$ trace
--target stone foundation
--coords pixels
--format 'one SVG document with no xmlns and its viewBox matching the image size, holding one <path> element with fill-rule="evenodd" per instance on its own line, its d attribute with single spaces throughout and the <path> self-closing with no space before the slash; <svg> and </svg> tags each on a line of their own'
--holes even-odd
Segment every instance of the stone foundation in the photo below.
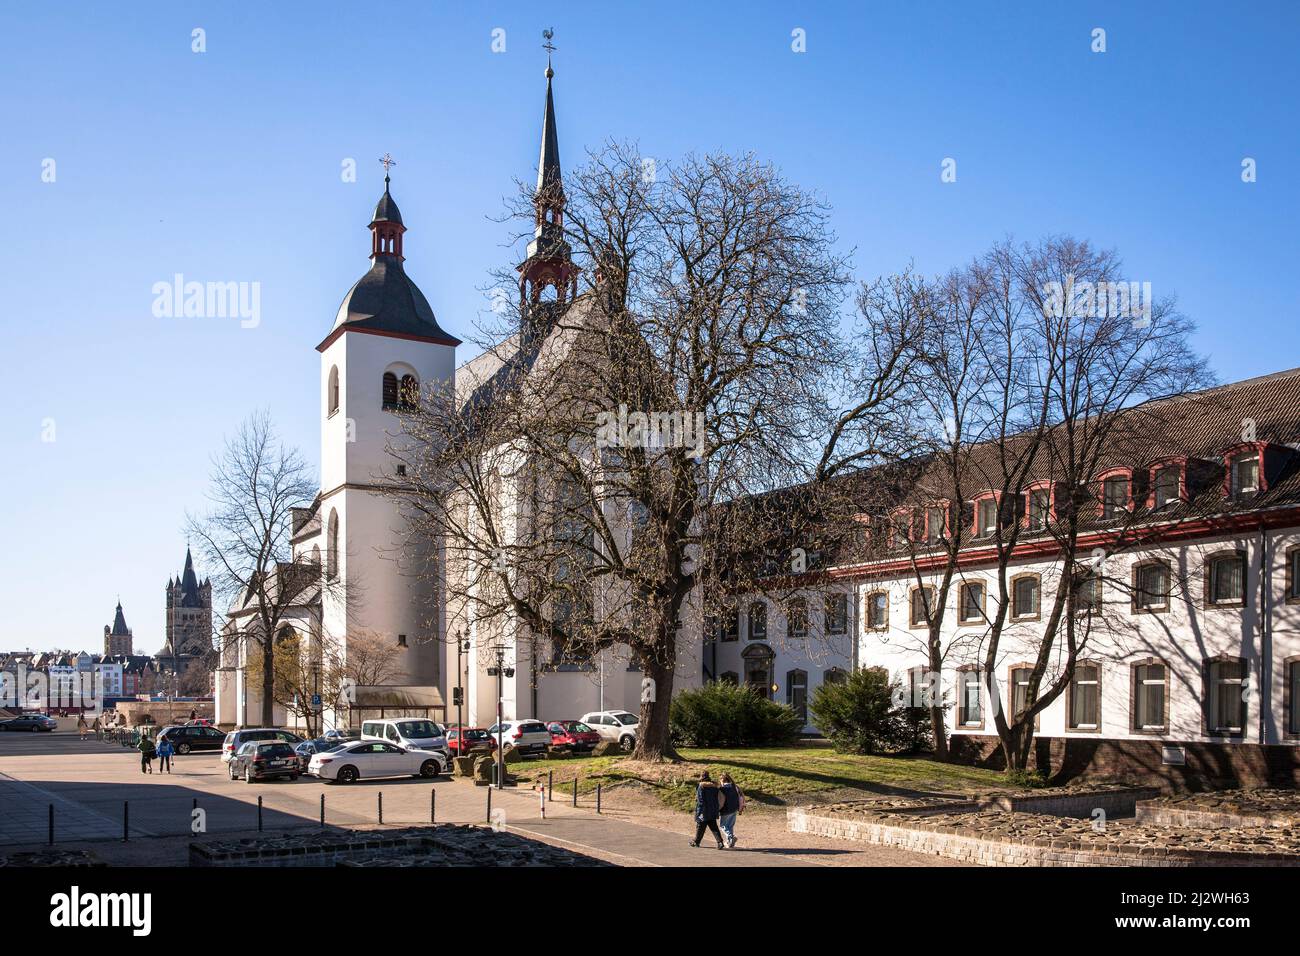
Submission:
<svg viewBox="0 0 1300 956">
<path fill-rule="evenodd" d="M 1118 780 L 1180 792 L 1230 788 L 1249 789 L 1267 787 L 1294 788 L 1300 786 L 1300 747 L 1287 745 L 1231 744 L 1153 740 L 1107 739 L 1068 737 L 1036 737 L 1029 768 L 1046 771 L 1053 785 L 1092 780 Z M 952 761 L 994 769 L 1006 768 L 997 737 L 954 734 L 949 740 Z M 1164 746 L 1183 747 L 1186 757 L 1185 765 L 1166 765 L 1161 761 Z"/>
</svg>

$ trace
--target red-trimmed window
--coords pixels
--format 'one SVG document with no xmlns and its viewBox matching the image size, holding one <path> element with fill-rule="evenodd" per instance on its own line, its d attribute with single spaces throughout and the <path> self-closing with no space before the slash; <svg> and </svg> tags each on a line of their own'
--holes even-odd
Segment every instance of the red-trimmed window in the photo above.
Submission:
<svg viewBox="0 0 1300 956">
<path fill-rule="evenodd" d="M 1150 490 L 1147 503 L 1148 507 L 1154 510 L 1160 510 L 1184 501 L 1188 500 L 1187 481 L 1187 457 L 1180 457 L 1161 460 L 1150 465 L 1148 470 Z"/>
<path fill-rule="evenodd" d="M 996 492 L 989 492 L 975 498 L 973 502 L 973 519 L 972 534 L 977 538 L 985 538 L 992 537 L 996 532 L 999 516 L 999 505 L 1000 495 Z"/>
<path fill-rule="evenodd" d="M 1050 521 L 1055 520 L 1055 505 L 1054 484 L 1048 480 L 1031 484 L 1025 493 L 1025 527 L 1032 531 L 1041 531 L 1046 529 Z"/>
<path fill-rule="evenodd" d="M 1264 466 L 1267 443 L 1262 442 L 1243 443 L 1226 450 L 1223 454 L 1225 473 L 1224 493 L 1226 497 L 1237 498 L 1246 497 L 1267 489 L 1267 481 Z"/>
<path fill-rule="evenodd" d="M 924 539 L 928 545 L 934 546 L 949 538 L 950 534 L 949 521 L 949 514 L 950 510 L 947 501 L 927 506 L 924 513 Z"/>
<path fill-rule="evenodd" d="M 1130 469 L 1120 468 L 1107 471 L 1098 476 L 1099 516 L 1102 520 L 1114 520 L 1129 510 L 1132 499 L 1132 473 Z"/>
</svg>

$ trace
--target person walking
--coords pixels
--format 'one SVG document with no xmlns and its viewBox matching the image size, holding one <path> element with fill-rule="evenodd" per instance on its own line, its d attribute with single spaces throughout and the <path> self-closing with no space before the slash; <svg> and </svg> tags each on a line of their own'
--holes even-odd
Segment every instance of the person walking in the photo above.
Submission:
<svg viewBox="0 0 1300 956">
<path fill-rule="evenodd" d="M 77 724 L 80 740 L 84 741 L 87 737 L 88 729 L 88 725 L 83 714 L 79 715 Z"/>
<path fill-rule="evenodd" d="M 160 760 L 159 772 L 172 773 L 171 760 L 176 750 L 168 738 L 163 737 L 157 747 L 157 754 Z"/>
<path fill-rule="evenodd" d="M 139 735 L 139 740 L 137 744 L 137 748 L 141 755 L 141 773 L 152 773 L 152 761 L 155 755 L 155 746 L 152 740 L 146 732 L 142 731 Z"/>
<path fill-rule="evenodd" d="M 743 812 L 745 800 L 743 792 L 728 773 L 724 773 L 720 777 L 719 790 L 721 802 L 719 817 L 719 824 L 726 841 L 728 848 L 734 848 L 737 842 L 734 829 L 738 814 Z"/>
<path fill-rule="evenodd" d="M 725 845 L 718 827 L 719 810 L 721 803 L 718 787 L 711 779 L 708 772 L 704 771 L 700 776 L 696 794 L 695 818 L 697 823 L 695 838 L 689 843 L 693 847 L 698 847 L 707 828 L 713 835 L 717 842 L 717 849 L 724 849 Z"/>
</svg>

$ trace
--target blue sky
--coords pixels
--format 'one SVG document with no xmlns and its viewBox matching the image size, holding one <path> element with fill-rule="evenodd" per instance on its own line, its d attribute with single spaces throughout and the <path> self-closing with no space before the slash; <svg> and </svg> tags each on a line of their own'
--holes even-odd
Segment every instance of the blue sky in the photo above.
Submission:
<svg viewBox="0 0 1300 956">
<path fill-rule="evenodd" d="M 407 223 L 406 264 L 447 330 L 466 338 L 482 309 L 490 269 L 518 257 L 498 216 L 515 179 L 534 176 L 544 92 L 540 30 L 553 26 L 561 154 L 566 167 L 607 138 L 638 140 L 645 154 L 670 160 L 692 150 L 755 151 L 833 205 L 835 229 L 863 279 L 914 264 L 925 273 L 947 269 L 1002 237 L 1070 233 L 1122 252 L 1132 277 L 1174 294 L 1200 328 L 1196 342 L 1224 381 L 1300 365 L 1295 276 L 1300 229 L 1298 4 L 942 4 L 634 3 L 469 4 L 435 3 L 50 3 L 0 11 L 0 287 L 4 341 L 0 396 L 0 601 L 5 646 L 99 648 L 119 594 L 140 651 L 156 651 L 163 641 L 163 585 L 184 559 L 184 511 L 201 506 L 212 453 L 249 412 L 265 407 L 312 462 L 318 458 L 318 353 L 343 293 L 368 267 L 366 222 L 383 185 L 378 156 L 394 154 L 393 190 Z M 154 317 L 152 285 L 179 272 L 188 279 L 261 283 L 261 322 Z M 1257 160 L 1258 182 L 1240 181 L 1244 157 Z M 943 159 L 957 160 L 957 182 L 940 182 Z M 206 53 L 191 52 L 193 28 L 206 30 Z M 1095 27 L 1106 29 L 1106 53 L 1090 51 Z M 342 182 L 342 162 L 355 158 L 358 182 Z M 794 29 L 806 31 L 806 53 L 791 50 Z M 493 30 L 505 30 L 505 53 L 492 52 Z M 42 182 L 44 160 L 55 160 L 55 181 Z"/>
</svg>

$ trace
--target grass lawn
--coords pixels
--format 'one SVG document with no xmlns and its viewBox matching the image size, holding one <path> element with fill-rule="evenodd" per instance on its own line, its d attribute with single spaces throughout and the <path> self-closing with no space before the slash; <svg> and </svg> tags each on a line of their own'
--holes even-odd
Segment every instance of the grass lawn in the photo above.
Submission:
<svg viewBox="0 0 1300 956">
<path fill-rule="evenodd" d="M 1007 787 L 1002 773 L 912 757 L 883 757 L 840 754 L 825 745 L 812 744 L 778 748 L 723 749 L 681 749 L 684 764 L 643 764 L 621 756 L 526 761 L 512 766 L 524 785 L 546 784 L 548 773 L 553 771 L 555 786 L 567 794 L 575 775 L 579 779 L 579 793 L 591 792 L 599 781 L 606 788 L 633 781 L 653 787 L 662 802 L 673 809 L 690 810 L 694 801 L 695 780 L 701 769 L 708 769 L 716 781 L 719 772 L 729 772 L 752 801 L 773 804 L 787 803 L 801 795 L 850 788 L 872 793 L 923 792 L 963 792 Z"/>
</svg>

